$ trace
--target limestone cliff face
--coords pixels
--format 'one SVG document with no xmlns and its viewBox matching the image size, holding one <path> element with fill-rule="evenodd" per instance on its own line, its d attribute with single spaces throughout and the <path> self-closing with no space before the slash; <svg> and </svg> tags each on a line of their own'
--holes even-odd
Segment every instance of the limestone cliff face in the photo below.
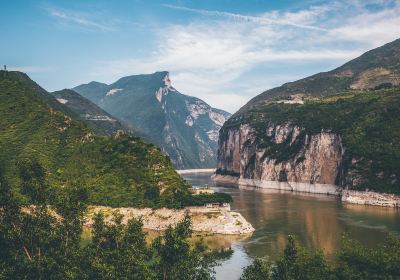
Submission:
<svg viewBox="0 0 400 280">
<path fill-rule="evenodd" d="M 218 157 L 218 173 L 222 175 L 230 175 L 246 179 L 253 179 L 265 181 L 281 181 L 335 185 L 342 184 L 344 172 L 343 161 L 345 152 L 340 135 L 324 130 L 314 134 L 306 134 L 303 128 L 287 123 L 279 124 L 270 123 L 262 135 L 248 124 L 243 124 L 237 127 L 227 129 L 221 132 Z"/>
<path fill-rule="evenodd" d="M 216 166 L 218 139 L 218 131 L 231 114 L 227 112 L 212 107 L 205 102 L 197 98 L 183 94 L 173 87 L 168 71 L 163 71 L 152 74 L 127 76 L 111 84 L 92 83 L 81 85 L 75 88 L 76 91 L 94 102 L 104 110 L 117 118 L 132 128 L 137 135 L 141 136 L 159 147 L 169 156 L 176 169 L 210 168 Z"/>
</svg>

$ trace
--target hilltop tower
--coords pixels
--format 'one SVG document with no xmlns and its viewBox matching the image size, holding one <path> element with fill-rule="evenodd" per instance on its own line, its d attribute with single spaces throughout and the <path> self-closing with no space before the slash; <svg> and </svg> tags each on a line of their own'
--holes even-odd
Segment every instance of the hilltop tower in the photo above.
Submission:
<svg viewBox="0 0 400 280">
<path fill-rule="evenodd" d="M 7 71 L 7 67 L 8 66 L 4 65 L 4 71 Z"/>
</svg>

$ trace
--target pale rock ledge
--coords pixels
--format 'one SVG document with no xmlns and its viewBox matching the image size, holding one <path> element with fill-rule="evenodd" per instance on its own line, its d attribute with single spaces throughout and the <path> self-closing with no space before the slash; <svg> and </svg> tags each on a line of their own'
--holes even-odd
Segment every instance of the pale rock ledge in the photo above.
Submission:
<svg viewBox="0 0 400 280">
<path fill-rule="evenodd" d="M 174 226 L 183 219 L 186 212 L 189 214 L 192 219 L 192 227 L 193 231 L 220 234 L 228 234 L 232 235 L 239 234 L 247 234 L 251 233 L 255 230 L 250 223 L 239 213 L 230 211 L 230 207 L 217 207 L 209 208 L 204 206 L 198 207 L 187 207 L 183 209 L 171 209 L 163 208 L 159 209 L 143 208 L 115 208 L 100 206 L 93 206 L 89 208 L 86 219 L 85 226 L 93 226 L 93 215 L 98 212 L 102 211 L 105 216 L 105 222 L 111 222 L 113 212 L 118 212 L 123 215 L 122 223 L 126 224 L 130 218 L 141 218 L 142 220 L 144 229 L 157 230 L 161 231 L 166 229 L 170 226 Z"/>
</svg>

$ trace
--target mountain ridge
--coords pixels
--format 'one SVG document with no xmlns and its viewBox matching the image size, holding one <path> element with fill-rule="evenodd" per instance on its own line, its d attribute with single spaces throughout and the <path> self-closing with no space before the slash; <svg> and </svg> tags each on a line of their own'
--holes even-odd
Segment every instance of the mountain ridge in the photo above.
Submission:
<svg viewBox="0 0 400 280">
<path fill-rule="evenodd" d="M 265 91 L 253 98 L 239 110 L 239 112 L 262 103 L 288 100 L 299 101 L 303 98 L 322 97 L 336 94 L 346 90 L 366 90 L 381 86 L 396 86 L 400 85 L 400 38 L 379 47 L 371 50 L 370 50 L 340 66 L 330 71 L 318 73 L 298 80 L 293 82 L 289 82 L 282 85 Z"/>
<path fill-rule="evenodd" d="M 218 131 L 230 114 L 222 110 L 213 108 L 200 99 L 183 94 L 173 87 L 167 71 L 160 71 L 150 74 L 132 75 L 120 78 L 115 82 L 108 85 L 96 82 L 79 85 L 73 89 L 96 104 L 103 109 L 123 122 L 129 124 L 138 135 L 159 146 L 172 160 L 176 168 L 180 169 L 199 168 L 208 168 L 215 167 L 217 146 Z"/>
<path fill-rule="evenodd" d="M 106 112 L 92 102 L 80 95 L 76 92 L 67 88 L 62 90 L 53 92 L 50 93 L 56 98 L 56 100 L 68 108 L 83 120 L 98 133 L 105 134 L 110 136 L 120 131 L 124 131 L 131 134 L 133 133 L 132 129 L 120 123 L 117 119 Z"/>
<path fill-rule="evenodd" d="M 19 187 L 18 167 L 21 161 L 35 159 L 42 165 L 46 173 L 46 182 L 54 191 L 76 184 L 83 186 L 89 190 L 89 202 L 94 205 L 105 205 L 117 207 L 181 207 L 190 196 L 187 183 L 175 172 L 169 159 L 154 145 L 143 142 L 140 138 L 121 133 L 116 134 L 111 137 L 96 134 L 85 121 L 50 94 L 30 79 L 26 74 L 19 72 L 0 71 L 0 115 L 0 158 L 5 167 L 5 176 L 13 186 Z M 18 189 L 13 190 L 23 199 L 23 193 Z"/>
<path fill-rule="evenodd" d="M 226 122 L 220 130 L 217 174 L 224 176 L 229 175 L 237 178 L 265 182 L 277 188 L 284 186 L 289 189 L 293 186 L 302 190 L 325 192 L 336 187 L 360 191 L 373 190 L 377 192 L 400 193 L 400 86 L 400 38 L 381 47 L 372 50 L 331 71 L 317 74 L 264 92 L 247 103 Z"/>
</svg>

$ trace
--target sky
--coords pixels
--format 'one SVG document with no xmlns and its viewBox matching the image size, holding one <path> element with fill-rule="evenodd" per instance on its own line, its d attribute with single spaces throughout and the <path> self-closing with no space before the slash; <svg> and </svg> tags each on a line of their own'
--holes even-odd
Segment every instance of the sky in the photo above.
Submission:
<svg viewBox="0 0 400 280">
<path fill-rule="evenodd" d="M 23 71 L 48 91 L 69 88 L 92 81 L 111 83 L 124 76 L 151 73 L 158 71 L 169 71 L 172 85 L 182 93 L 200 98 L 214 107 L 226 110 L 233 113 L 253 97 L 268 89 L 318 72 L 331 70 L 369 50 L 394 40 L 400 37 L 400 0 L 295 1 L 249 0 L 201 0 L 197 1 L 181 0 L 125 0 L 106 1 L 100 0 L 51 1 L 31 0 L 2 0 L 0 4 L 0 65 L 6 64 L 9 69 Z"/>
</svg>

